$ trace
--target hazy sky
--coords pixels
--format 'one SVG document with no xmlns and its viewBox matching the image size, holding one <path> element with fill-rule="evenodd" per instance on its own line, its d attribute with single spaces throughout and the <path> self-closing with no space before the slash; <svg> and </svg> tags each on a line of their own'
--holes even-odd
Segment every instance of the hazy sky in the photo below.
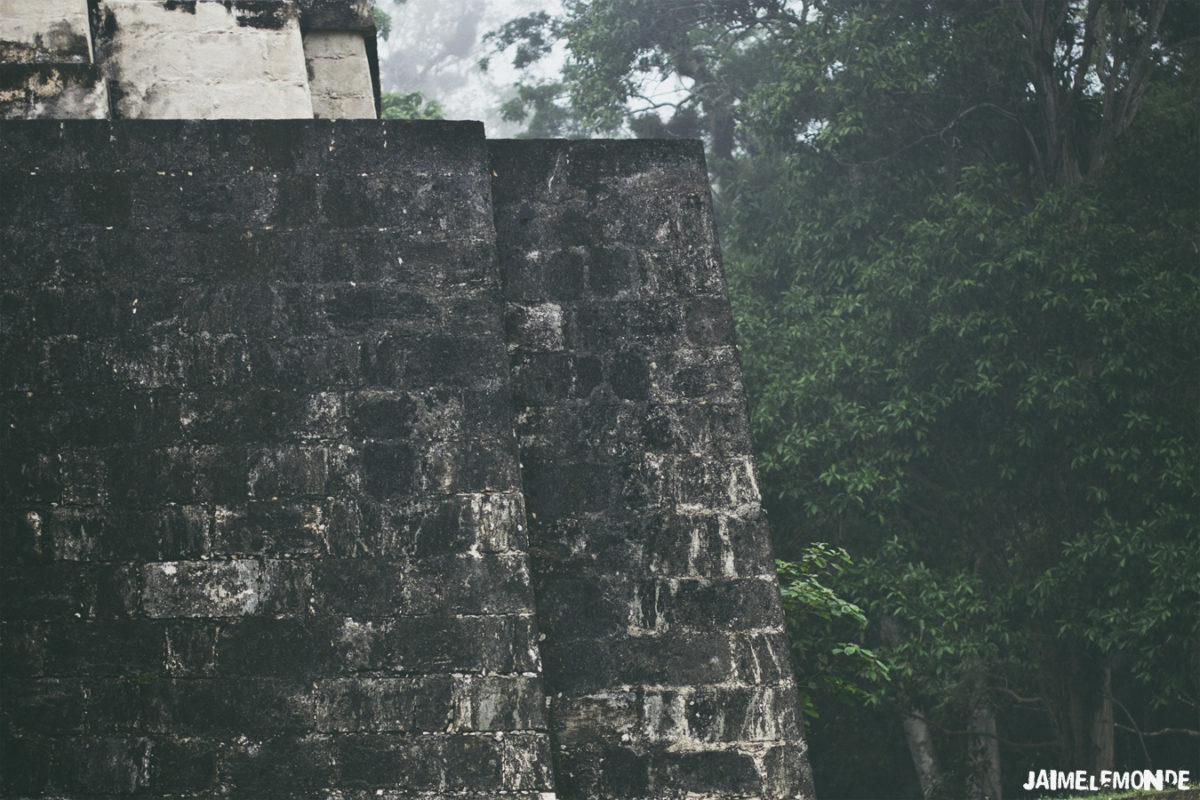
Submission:
<svg viewBox="0 0 1200 800">
<path fill-rule="evenodd" d="M 377 5 L 392 16 L 392 32 L 387 42 L 380 41 L 381 78 L 384 91 L 421 91 L 440 102 L 450 119 L 483 119 L 492 138 L 516 133 L 517 126 L 504 123 L 498 117 L 498 106 L 513 95 L 511 86 L 516 76 L 509 62 L 502 58 L 493 58 L 488 72 L 484 73 L 477 66 L 479 59 L 487 53 L 481 40 L 484 34 L 512 18 L 539 10 L 556 11 L 559 7 L 558 0 L 410 0 L 399 4 L 393 0 L 377 0 Z M 556 70 L 549 63 L 545 68 L 548 75 Z"/>
</svg>

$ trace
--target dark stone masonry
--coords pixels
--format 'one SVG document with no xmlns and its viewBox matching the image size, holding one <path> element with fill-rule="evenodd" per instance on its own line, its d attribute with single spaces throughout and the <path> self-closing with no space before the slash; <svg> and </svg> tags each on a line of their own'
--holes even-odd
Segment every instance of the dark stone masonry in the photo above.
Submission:
<svg viewBox="0 0 1200 800">
<path fill-rule="evenodd" d="M 7 798 L 512 798 L 809 798 L 811 790 L 701 150 L 696 142 L 487 142 L 478 123 L 343 121 L 0 121 L 0 796 Z"/>
</svg>

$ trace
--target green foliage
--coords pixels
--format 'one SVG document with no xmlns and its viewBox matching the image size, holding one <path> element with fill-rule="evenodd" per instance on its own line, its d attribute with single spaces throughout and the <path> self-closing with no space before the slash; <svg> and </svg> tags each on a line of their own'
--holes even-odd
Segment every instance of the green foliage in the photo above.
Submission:
<svg viewBox="0 0 1200 800">
<path fill-rule="evenodd" d="M 391 34 L 393 20 L 391 15 L 382 10 L 376 5 L 372 4 L 371 9 L 372 16 L 378 37 L 386 42 Z M 396 0 L 399 2 L 404 2 L 404 0 Z"/>
<path fill-rule="evenodd" d="M 437 101 L 426 97 L 423 92 L 415 91 L 414 92 L 384 93 L 381 98 L 382 102 L 381 119 L 444 119 L 444 111 Z"/>
<path fill-rule="evenodd" d="M 963 3 L 950 0 L 814 0 L 804 3 L 764 0 L 567 0 L 561 17 L 540 20 L 539 30 L 563 35 L 570 55 L 561 85 L 529 98 L 589 131 L 698 132 L 709 145 L 734 310 L 764 489 L 775 524 L 791 630 L 808 710 L 817 696 L 847 695 L 905 712 L 919 701 L 940 731 L 960 730 L 970 702 L 1041 714 L 1011 733 L 1016 740 L 1058 740 L 1058 759 L 1079 758 L 1091 722 L 1067 717 L 1101 698 L 1100 674 L 1112 670 L 1112 695 L 1144 704 L 1132 716 L 1200 703 L 1200 183 L 1200 20 L 1190 0 L 1064 0 Z M 843 643 L 877 642 L 885 622 L 898 633 L 897 643 L 873 645 L 869 659 L 848 658 Z M 664 106 L 648 92 L 662 78 L 678 79 L 685 88 Z M 853 561 L 807 545 L 797 530 L 843 547 Z M 890 681 L 865 680 L 869 664 L 888 665 Z"/>
<path fill-rule="evenodd" d="M 814 697 L 821 695 L 843 699 L 861 698 L 871 702 L 876 696 L 877 685 L 888 679 L 889 668 L 873 651 L 862 644 L 868 621 L 862 609 L 839 596 L 827 583 L 842 581 L 853 563 L 845 550 L 822 543 L 814 543 L 807 546 L 796 561 L 778 561 L 777 566 L 791 644 L 798 656 L 797 682 L 802 710 L 810 717 L 818 716 Z"/>
<path fill-rule="evenodd" d="M 766 25 L 795 17 L 784 2 L 693 2 L 689 0 L 566 0 L 562 16 L 532 15 L 513 21 L 489 36 L 496 52 L 513 51 L 513 64 L 521 68 L 549 52 L 553 37 L 565 40 L 570 58 L 563 71 L 562 90 L 553 98 L 560 117 L 570 117 L 582 132 L 609 134 L 624 131 L 635 118 L 643 121 L 633 129 L 643 136 L 654 130 L 653 116 L 671 136 L 699 134 L 708 140 L 719 157 L 729 157 L 734 149 L 735 111 L 739 96 L 764 77 L 772 64 L 759 51 L 773 44 L 763 36 Z M 683 89 L 667 93 L 654 91 L 664 78 L 680 78 Z"/>
<path fill-rule="evenodd" d="M 525 124 L 525 130 L 516 138 L 576 138 L 586 136 L 586 131 L 579 124 L 577 119 L 559 103 L 565 92 L 561 82 L 537 82 L 517 85 L 517 96 L 503 104 L 500 109 L 502 120 Z"/>
<path fill-rule="evenodd" d="M 558 19 L 545 12 L 537 12 L 511 20 L 496 30 L 487 32 L 483 38 L 483 42 L 491 47 L 493 52 L 502 52 L 511 48 L 515 51 L 512 61 L 514 68 L 524 69 L 550 53 L 556 40 L 562 36 L 561 24 Z M 486 57 L 479 62 L 482 69 L 487 70 L 490 59 Z"/>
</svg>

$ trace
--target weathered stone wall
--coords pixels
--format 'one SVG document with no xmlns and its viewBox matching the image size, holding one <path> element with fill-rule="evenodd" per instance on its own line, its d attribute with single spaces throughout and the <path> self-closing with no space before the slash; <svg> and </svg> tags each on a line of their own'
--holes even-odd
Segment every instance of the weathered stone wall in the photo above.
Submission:
<svg viewBox="0 0 1200 800">
<path fill-rule="evenodd" d="M 144 797 L 553 799 L 810 798 L 778 595 L 759 497 L 702 152 L 697 142 L 485 142 L 478 123 L 278 122 L 0 122 L 0 650 L 0 797 Z"/>
<path fill-rule="evenodd" d="M 92 54 L 90 40 L 87 0 L 0 0 L 0 63 L 92 63 Z"/>
<path fill-rule="evenodd" d="M 478 123 L 0 122 L 0 555 L 0 795 L 5 797 L 536 798 L 551 790 L 550 764 L 494 245 L 485 144 Z"/>
<path fill-rule="evenodd" d="M 60 118 L 259 119 L 308 118 L 375 118 L 378 89 L 373 22 L 368 0 L 97 0 L 89 5 L 88 0 L 0 0 L 0 119 Z"/>
<path fill-rule="evenodd" d="M 113 113 L 116 118 L 196 119 L 201 118 L 313 118 L 313 108 L 308 89 L 298 9 L 286 0 L 258 0 L 228 4 L 215 0 L 169 3 L 146 0 L 104 0 L 99 6 L 97 50 L 113 96 Z"/>
<path fill-rule="evenodd" d="M 87 0 L 0 0 L 0 119 L 74 118 L 105 119 L 109 113 L 107 86 L 94 60 L 90 31 Z"/>
<path fill-rule="evenodd" d="M 494 200 L 535 586 L 559 793 L 569 798 L 775 798 L 809 796 L 810 787 L 779 596 L 760 497 L 702 150 L 698 142 L 538 142 L 491 142 Z"/>
<path fill-rule="evenodd" d="M 303 45 L 308 75 L 308 84 L 314 117 L 328 119 L 373 118 L 376 114 L 375 96 L 370 73 L 364 66 L 368 59 L 365 41 L 361 34 L 351 31 L 312 31 L 303 36 Z"/>
</svg>

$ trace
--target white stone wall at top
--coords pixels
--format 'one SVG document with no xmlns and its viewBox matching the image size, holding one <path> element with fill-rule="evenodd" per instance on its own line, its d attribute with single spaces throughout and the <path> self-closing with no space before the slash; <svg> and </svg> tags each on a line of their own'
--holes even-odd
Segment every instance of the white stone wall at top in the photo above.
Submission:
<svg viewBox="0 0 1200 800">
<path fill-rule="evenodd" d="M 109 114 L 107 87 L 95 68 L 90 65 L 58 64 L 35 64 L 21 74 L 13 76 L 0 87 L 0 119 L 106 119 Z"/>
<path fill-rule="evenodd" d="M 92 59 L 88 15 L 87 0 L 0 0 L 0 62 L 15 63 L 90 63 Z"/>
<path fill-rule="evenodd" d="M 365 41 L 361 32 L 334 31 L 309 31 L 303 38 L 313 110 L 316 118 L 373 118 L 377 116 L 372 82 Z"/>
<path fill-rule="evenodd" d="M 0 78 L 0 119 L 70 118 L 79 119 L 102 119 L 108 116 L 108 97 L 105 83 L 94 65 L 87 0 L 0 0 L 0 63 L 10 66 Z"/>
<path fill-rule="evenodd" d="M 123 118 L 312 118 L 313 110 L 305 67 L 304 50 L 296 6 L 281 1 L 272 9 L 273 18 L 247 18 L 248 12 L 236 5 L 207 0 L 191 3 L 165 4 L 159 0 L 102 0 L 103 13 L 110 15 L 113 24 L 105 26 L 102 60 L 106 74 L 118 90 L 114 99 L 116 115 Z"/>
</svg>

